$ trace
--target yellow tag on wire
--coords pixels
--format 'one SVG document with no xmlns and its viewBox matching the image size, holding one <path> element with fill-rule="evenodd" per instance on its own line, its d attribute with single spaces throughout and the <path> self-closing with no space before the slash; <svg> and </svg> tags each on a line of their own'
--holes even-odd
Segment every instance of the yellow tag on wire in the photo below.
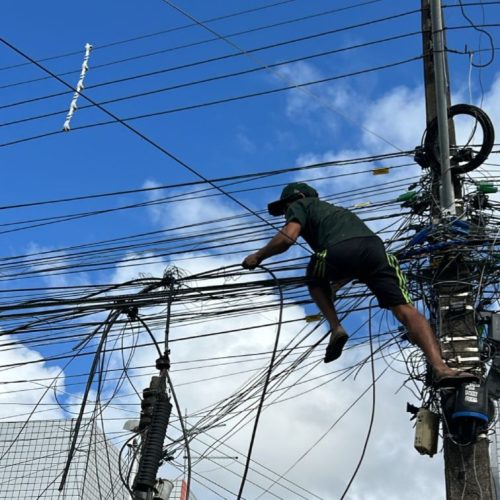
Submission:
<svg viewBox="0 0 500 500">
<path fill-rule="evenodd" d="M 313 315 L 309 315 L 305 317 L 305 321 L 308 323 L 319 321 L 322 319 L 322 315 L 320 314 L 315 314 Z"/>
<path fill-rule="evenodd" d="M 388 174 L 390 170 L 390 168 L 388 167 L 381 167 L 373 170 L 372 169 L 372 174 L 375 175 L 381 175 Z"/>
</svg>

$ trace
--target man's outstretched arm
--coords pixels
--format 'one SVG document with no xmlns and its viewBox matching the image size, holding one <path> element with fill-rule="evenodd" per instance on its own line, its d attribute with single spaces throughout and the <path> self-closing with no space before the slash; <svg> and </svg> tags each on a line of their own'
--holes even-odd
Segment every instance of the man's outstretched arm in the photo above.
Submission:
<svg viewBox="0 0 500 500">
<path fill-rule="evenodd" d="M 272 256 L 285 252 L 297 239 L 300 233 L 301 227 L 299 223 L 295 222 L 290 222 L 284 226 L 282 230 L 277 233 L 266 245 L 256 252 L 247 256 L 242 263 L 243 267 L 251 270 L 258 266 L 262 261 Z"/>
</svg>

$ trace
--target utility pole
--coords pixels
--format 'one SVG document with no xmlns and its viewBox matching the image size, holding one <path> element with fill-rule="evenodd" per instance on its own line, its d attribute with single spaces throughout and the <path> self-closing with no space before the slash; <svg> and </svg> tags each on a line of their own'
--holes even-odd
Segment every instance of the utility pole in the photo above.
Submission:
<svg viewBox="0 0 500 500">
<path fill-rule="evenodd" d="M 456 214 L 453 187 L 451 178 L 450 151 L 450 139 L 448 127 L 449 88 L 446 84 L 446 72 L 444 36 L 441 0 L 431 0 L 430 6 L 434 71 L 435 99 L 440 154 L 441 176 L 440 204 L 442 212 L 452 215 Z"/>
<path fill-rule="evenodd" d="M 462 205 L 462 182 L 458 175 L 453 173 L 453 164 L 450 160 L 450 143 L 454 148 L 455 142 L 453 126 L 449 127 L 448 109 L 450 105 L 450 95 L 448 83 L 441 0 L 421 0 L 427 127 L 437 119 L 440 168 L 433 169 L 432 200 L 439 200 L 439 205 L 431 202 L 431 224 L 442 227 L 442 234 L 446 235 L 446 228 L 455 222 L 455 215 Z M 459 252 L 450 247 L 446 252 L 435 251 L 432 256 L 432 265 L 436 270 L 432 287 L 433 293 L 432 305 L 433 325 L 441 346 L 443 357 L 450 367 L 482 374 L 483 364 L 480 357 L 471 282 L 472 269 L 463 259 Z M 462 388 L 441 390 L 441 416 L 444 445 L 446 500 L 477 499 L 492 500 L 488 443 L 485 430 L 488 424 L 454 417 L 468 413 L 456 411 L 460 400 L 467 397 L 483 399 L 488 397 L 484 384 L 465 384 Z M 457 435 L 467 435 L 467 439 L 457 439 Z"/>
</svg>

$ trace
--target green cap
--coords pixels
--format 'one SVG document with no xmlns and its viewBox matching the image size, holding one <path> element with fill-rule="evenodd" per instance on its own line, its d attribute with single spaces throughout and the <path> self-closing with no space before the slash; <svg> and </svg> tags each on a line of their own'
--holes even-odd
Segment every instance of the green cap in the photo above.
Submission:
<svg viewBox="0 0 500 500">
<path fill-rule="evenodd" d="M 307 184 L 299 182 L 289 184 L 283 189 L 279 200 L 273 202 L 268 205 L 268 211 L 270 215 L 276 216 L 283 215 L 286 209 L 286 204 L 294 201 L 302 197 L 301 195 L 308 197 L 318 197 L 318 194 L 316 190 Z"/>
</svg>

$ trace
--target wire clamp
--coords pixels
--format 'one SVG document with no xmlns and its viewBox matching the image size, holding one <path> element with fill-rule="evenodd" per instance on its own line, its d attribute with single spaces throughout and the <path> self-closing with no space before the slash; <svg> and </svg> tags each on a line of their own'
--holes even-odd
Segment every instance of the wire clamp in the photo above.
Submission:
<svg viewBox="0 0 500 500">
<path fill-rule="evenodd" d="M 164 370 L 168 370 L 170 369 L 170 365 L 169 356 L 170 351 L 167 351 L 165 354 L 156 360 L 156 368 L 160 371 Z"/>
</svg>

